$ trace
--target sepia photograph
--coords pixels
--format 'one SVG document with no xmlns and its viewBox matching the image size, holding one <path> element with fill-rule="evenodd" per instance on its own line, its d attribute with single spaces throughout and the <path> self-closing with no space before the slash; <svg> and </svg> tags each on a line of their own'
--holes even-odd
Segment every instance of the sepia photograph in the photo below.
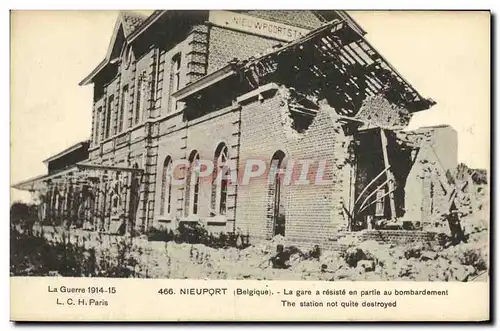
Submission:
<svg viewBox="0 0 500 331">
<path fill-rule="evenodd" d="M 57 277 L 219 280 L 385 282 L 489 282 L 490 266 L 490 12 L 482 11 L 209 10 L 36 11 L 11 10 L 11 144 L 10 277 Z"/>
</svg>

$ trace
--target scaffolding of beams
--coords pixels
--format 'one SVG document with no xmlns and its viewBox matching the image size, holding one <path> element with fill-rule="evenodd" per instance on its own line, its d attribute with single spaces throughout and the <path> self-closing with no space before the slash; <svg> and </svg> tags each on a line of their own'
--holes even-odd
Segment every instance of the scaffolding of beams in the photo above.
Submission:
<svg viewBox="0 0 500 331">
<path fill-rule="evenodd" d="M 14 188 L 32 192 L 39 202 L 39 219 L 42 223 L 47 222 L 53 225 L 73 226 L 108 232 L 123 232 L 132 230 L 139 205 L 139 188 L 144 170 L 137 168 L 117 167 L 83 163 L 78 163 L 64 169 L 38 177 L 13 185 Z"/>
<path fill-rule="evenodd" d="M 382 94 L 391 102 L 412 112 L 424 110 L 435 104 L 433 100 L 424 98 L 371 46 L 369 42 L 346 21 L 335 20 L 303 37 L 285 45 L 267 54 L 242 62 L 241 68 L 249 84 L 254 88 L 272 82 L 281 83 L 287 86 L 292 86 L 300 93 L 315 100 L 324 99 L 342 115 L 353 116 L 360 108 L 364 100 L 369 96 Z"/>
</svg>

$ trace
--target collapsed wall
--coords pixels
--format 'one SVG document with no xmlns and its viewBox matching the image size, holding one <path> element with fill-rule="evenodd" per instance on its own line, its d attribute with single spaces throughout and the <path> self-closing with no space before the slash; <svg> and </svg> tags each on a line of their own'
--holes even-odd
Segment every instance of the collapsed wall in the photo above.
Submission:
<svg viewBox="0 0 500 331">
<path fill-rule="evenodd" d="M 405 184 L 404 190 L 412 194 L 405 194 L 405 221 L 416 223 L 420 227 L 426 227 L 443 221 L 442 216 L 450 210 L 451 204 L 450 198 L 455 186 L 452 176 L 452 172 L 457 166 L 457 135 L 455 130 L 449 126 L 443 125 L 439 126 L 421 128 L 413 131 L 401 132 L 397 134 L 400 144 L 412 148 L 412 165 Z M 457 190 L 457 194 L 460 199 L 461 190 Z"/>
<path fill-rule="evenodd" d="M 443 161 L 451 167 L 456 156 L 448 155 L 450 149 L 444 148 L 447 127 L 425 129 L 409 132 L 401 131 L 408 126 L 411 115 L 408 110 L 391 103 L 381 94 L 367 97 L 358 113 L 353 117 L 342 116 L 324 100 L 309 100 L 297 102 L 298 98 L 294 89 L 272 83 L 260 88 L 260 94 L 243 105 L 241 119 L 241 133 L 240 160 L 254 157 L 258 154 L 269 162 L 276 151 L 282 152 L 288 165 L 294 167 L 291 179 L 292 184 L 300 181 L 301 160 L 323 161 L 326 165 L 323 179 L 329 184 L 319 185 L 313 181 L 318 169 L 318 163 L 309 165 L 306 184 L 284 186 L 283 211 L 285 235 L 289 240 L 313 243 L 324 243 L 339 236 L 339 232 L 352 231 L 351 223 L 353 218 L 364 221 L 366 215 L 373 214 L 380 220 L 399 218 L 399 224 L 411 223 L 413 229 L 421 229 L 423 224 L 432 223 L 434 215 L 441 215 L 446 210 L 447 184 L 446 172 L 440 168 Z M 255 179 L 248 187 L 239 186 L 237 216 L 238 222 L 251 237 L 270 238 L 276 234 L 273 229 L 276 221 L 273 217 L 273 191 L 270 187 L 270 177 Z M 389 165 L 391 169 L 384 175 L 393 177 L 393 188 L 384 186 L 384 176 L 375 185 L 379 185 L 386 197 L 378 214 L 376 204 L 356 215 L 361 209 L 353 203 L 359 193 L 368 195 L 371 190 L 363 190 L 378 173 Z M 373 154 L 379 165 L 374 164 L 375 159 L 366 158 L 366 154 Z M 362 138 L 364 133 L 375 133 L 374 137 Z M 318 107 L 305 107 L 307 102 Z M 365 143 L 375 138 L 372 146 Z M 385 147 L 382 136 L 386 136 Z"/>
<path fill-rule="evenodd" d="M 390 103 L 382 94 L 376 94 L 378 95 L 369 96 L 364 100 L 360 109 L 355 116 L 355 118 L 363 122 L 365 127 L 378 127 L 391 130 L 399 130 L 407 127 L 411 118 L 411 115 L 407 109 L 398 106 Z"/>
<path fill-rule="evenodd" d="M 391 170 L 395 176 L 395 190 L 396 216 L 401 218 L 402 224 L 411 224 L 412 228 L 420 229 L 425 226 L 438 222 L 442 222 L 442 215 L 449 211 L 450 203 L 449 199 L 451 192 L 455 185 L 450 175 L 457 165 L 457 154 L 458 144 L 456 131 L 450 126 L 444 125 L 420 128 L 412 131 L 404 131 L 409 125 L 411 115 L 407 109 L 391 104 L 383 95 L 367 96 L 355 118 L 364 122 L 360 130 L 372 127 L 384 128 L 389 134 L 388 151 Z M 461 192 L 457 192 L 456 198 L 464 200 Z"/>
</svg>

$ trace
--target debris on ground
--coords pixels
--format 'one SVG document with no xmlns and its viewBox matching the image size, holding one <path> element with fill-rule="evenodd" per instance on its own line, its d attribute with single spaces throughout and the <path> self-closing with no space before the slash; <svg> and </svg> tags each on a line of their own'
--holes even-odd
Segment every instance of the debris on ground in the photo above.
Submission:
<svg viewBox="0 0 500 331">
<path fill-rule="evenodd" d="M 483 244 L 488 232 L 484 231 L 479 233 L 467 243 L 463 243 L 445 248 L 417 243 L 401 247 L 388 244 L 382 244 L 375 241 L 366 241 L 339 251 L 323 250 L 320 255 L 303 253 L 293 246 L 288 246 L 282 236 L 241 249 L 234 248 L 216 249 L 201 245 L 171 243 L 155 243 L 151 249 L 141 256 L 142 260 L 139 264 L 154 266 L 148 270 L 148 277 L 165 278 L 227 279 L 326 280 L 332 281 L 343 280 L 405 280 L 428 281 L 470 281 L 482 275 L 488 268 L 487 244 Z"/>
<path fill-rule="evenodd" d="M 270 240 L 264 240 L 243 249 L 234 247 L 214 248 L 201 244 L 176 243 L 175 241 L 150 241 L 146 238 L 125 238 L 100 236 L 99 238 L 81 239 L 82 234 L 76 232 L 66 238 L 73 243 L 83 242 L 86 250 L 95 252 L 96 263 L 101 271 L 113 264 L 117 274 L 126 277 L 188 279 L 240 279 L 273 280 L 378 281 L 395 280 L 432 281 L 477 281 L 487 279 L 488 267 L 488 231 L 484 229 L 469 234 L 467 243 L 445 246 L 434 244 L 418 242 L 401 245 L 395 245 L 372 240 L 358 242 L 352 238 L 344 241 L 345 246 L 336 250 L 320 249 L 316 246 L 308 251 L 288 243 L 284 237 L 277 236 Z M 57 241 L 57 235 L 45 231 L 44 235 L 48 240 Z M 28 264 L 25 274 L 36 273 L 36 270 L 30 272 Z M 49 270 L 50 275 L 58 275 L 57 271 Z"/>
<path fill-rule="evenodd" d="M 446 232 L 448 225 L 443 222 L 442 232 L 436 226 L 433 230 L 440 233 L 440 239 L 435 242 L 419 242 L 397 245 L 372 240 L 362 241 L 356 236 L 347 234 L 339 237 L 337 250 L 330 250 L 316 245 L 310 250 L 287 241 L 285 237 L 278 235 L 269 240 L 263 240 L 244 247 L 234 247 L 214 248 L 201 244 L 181 243 L 173 241 L 154 241 L 146 236 L 131 238 L 113 236 L 76 229 L 62 239 L 62 233 L 53 227 L 33 230 L 40 236 L 52 243 L 65 240 L 69 242 L 95 252 L 96 263 L 104 269 L 112 261 L 118 269 L 131 277 L 189 279 L 232 279 L 285 280 L 368 281 L 404 280 L 425 281 L 479 281 L 488 279 L 489 243 L 487 189 L 485 185 L 477 185 L 471 192 L 471 199 L 466 200 L 474 204 L 473 212 L 462 216 L 460 220 L 467 240 L 455 244 L 451 243 L 451 234 Z M 23 274 L 37 273 L 31 266 L 27 265 Z M 57 271 L 50 270 L 50 275 L 58 275 Z"/>
</svg>

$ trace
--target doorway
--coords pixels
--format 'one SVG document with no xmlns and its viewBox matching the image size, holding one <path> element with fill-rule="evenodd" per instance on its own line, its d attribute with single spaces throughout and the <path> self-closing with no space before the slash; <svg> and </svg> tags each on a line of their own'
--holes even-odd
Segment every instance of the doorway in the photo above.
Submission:
<svg viewBox="0 0 500 331">
<path fill-rule="evenodd" d="M 390 220 L 394 220 L 404 215 L 404 188 L 406 180 L 412 165 L 411 156 L 411 150 L 406 149 L 398 143 L 394 133 L 386 130 L 375 128 L 359 132 L 355 135 L 356 143 L 355 155 L 356 159 L 355 196 L 353 208 L 353 220 L 351 229 L 355 231 L 366 229 L 377 229 L 382 227 Z"/>
<path fill-rule="evenodd" d="M 270 188 L 270 194 L 272 201 L 272 212 L 273 236 L 280 235 L 285 236 L 286 221 L 285 200 L 285 188 L 283 184 L 284 161 L 285 155 L 283 151 L 277 151 L 273 156 L 271 162 L 271 166 L 272 178 Z"/>
</svg>

